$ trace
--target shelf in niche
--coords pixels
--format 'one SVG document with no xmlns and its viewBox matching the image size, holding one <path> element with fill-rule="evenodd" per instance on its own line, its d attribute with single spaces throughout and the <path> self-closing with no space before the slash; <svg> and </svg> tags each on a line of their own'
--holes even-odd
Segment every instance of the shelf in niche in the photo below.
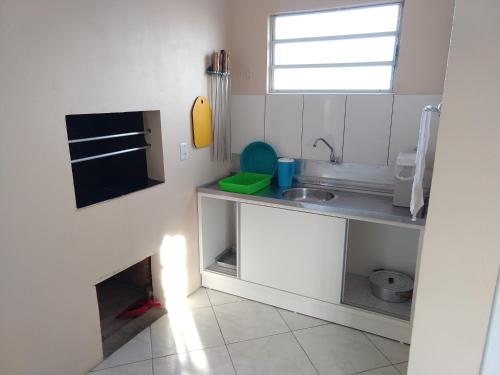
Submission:
<svg viewBox="0 0 500 375">
<path fill-rule="evenodd" d="M 85 189 L 85 191 L 78 195 L 77 204 L 77 208 L 81 208 L 93 205 L 105 201 L 116 198 L 142 190 L 148 188 L 158 185 L 164 182 L 151 179 L 146 179 L 148 180 L 141 181 L 134 184 L 130 184 L 126 186 L 122 185 L 108 186 L 104 188 L 94 189 Z"/>
</svg>

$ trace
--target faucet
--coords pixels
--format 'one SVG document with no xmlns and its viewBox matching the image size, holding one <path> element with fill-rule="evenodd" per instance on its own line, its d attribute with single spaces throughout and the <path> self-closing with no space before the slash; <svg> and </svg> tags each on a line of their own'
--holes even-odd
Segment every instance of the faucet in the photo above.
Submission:
<svg viewBox="0 0 500 375">
<path fill-rule="evenodd" d="M 334 149 L 325 139 L 321 137 L 316 139 L 313 145 L 313 147 L 317 147 L 317 145 L 321 140 L 330 150 L 330 162 L 334 164 L 339 164 L 341 163 L 341 159 L 336 157 L 335 154 Z"/>
</svg>

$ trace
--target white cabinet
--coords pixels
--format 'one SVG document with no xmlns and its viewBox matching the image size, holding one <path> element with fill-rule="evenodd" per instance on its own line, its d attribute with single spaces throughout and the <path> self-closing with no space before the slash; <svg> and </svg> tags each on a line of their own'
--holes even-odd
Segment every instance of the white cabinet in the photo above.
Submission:
<svg viewBox="0 0 500 375">
<path fill-rule="evenodd" d="M 340 303 L 341 295 L 346 225 L 345 219 L 284 209 L 242 203 L 240 207 L 240 233 L 241 279 L 247 281 L 294 293 L 300 295 L 332 303 Z"/>
</svg>

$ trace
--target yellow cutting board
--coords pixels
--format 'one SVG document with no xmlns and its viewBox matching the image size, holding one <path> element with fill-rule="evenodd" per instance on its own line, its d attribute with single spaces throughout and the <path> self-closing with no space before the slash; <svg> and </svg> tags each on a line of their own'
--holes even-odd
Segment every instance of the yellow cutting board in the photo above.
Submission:
<svg viewBox="0 0 500 375">
<path fill-rule="evenodd" d="M 194 144 L 196 148 L 200 148 L 205 147 L 212 144 L 212 114 L 210 106 L 207 98 L 203 96 L 199 96 L 196 100 L 193 107 L 192 111 L 193 133 L 194 140 Z"/>
</svg>

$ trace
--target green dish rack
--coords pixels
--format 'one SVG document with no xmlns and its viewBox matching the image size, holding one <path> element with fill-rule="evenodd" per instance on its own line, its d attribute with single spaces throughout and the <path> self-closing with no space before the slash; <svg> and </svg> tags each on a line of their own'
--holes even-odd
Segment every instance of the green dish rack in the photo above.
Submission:
<svg viewBox="0 0 500 375">
<path fill-rule="evenodd" d="M 270 185 L 271 181 L 272 175 L 244 172 L 246 173 L 239 173 L 233 176 L 228 177 L 223 179 L 219 181 L 220 190 L 245 194 L 252 194 Z"/>
</svg>

